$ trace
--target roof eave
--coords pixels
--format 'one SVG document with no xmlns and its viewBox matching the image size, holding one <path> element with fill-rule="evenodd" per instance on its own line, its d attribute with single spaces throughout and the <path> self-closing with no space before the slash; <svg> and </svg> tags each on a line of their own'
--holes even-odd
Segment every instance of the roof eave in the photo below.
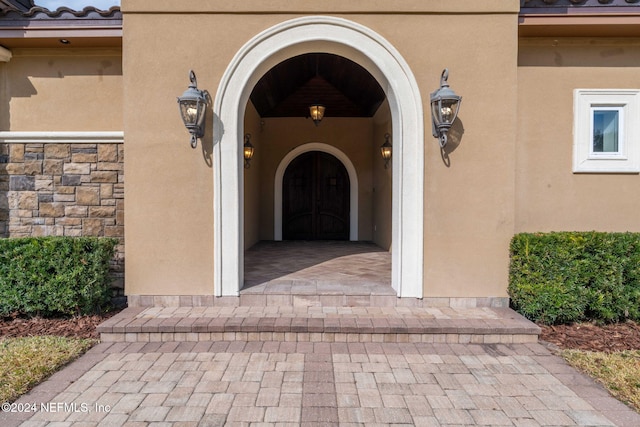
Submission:
<svg viewBox="0 0 640 427">
<path fill-rule="evenodd" d="M 0 45 L 8 48 L 21 47 L 51 47 L 60 46 L 60 40 L 65 40 L 75 47 L 107 46 L 122 46 L 122 19 L 117 20 L 91 20 L 84 22 L 69 20 L 70 21 L 48 20 L 44 21 L 8 22 L 0 23 Z"/>
</svg>

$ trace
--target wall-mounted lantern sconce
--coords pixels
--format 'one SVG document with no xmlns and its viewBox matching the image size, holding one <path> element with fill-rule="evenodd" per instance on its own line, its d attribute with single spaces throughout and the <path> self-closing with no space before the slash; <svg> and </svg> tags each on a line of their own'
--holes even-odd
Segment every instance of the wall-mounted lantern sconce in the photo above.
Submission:
<svg viewBox="0 0 640 427">
<path fill-rule="evenodd" d="M 250 168 L 250 162 L 254 154 L 254 148 L 250 141 L 251 136 L 250 134 L 246 134 L 245 136 L 245 140 L 243 153 L 245 162 L 244 167 L 246 168 Z"/>
<path fill-rule="evenodd" d="M 206 107 L 208 102 L 208 92 L 197 89 L 197 81 L 194 71 L 190 70 L 189 74 L 190 84 L 188 88 L 178 99 L 178 101 L 181 117 L 185 126 L 191 134 L 191 144 L 192 148 L 196 148 L 197 144 L 197 138 L 201 138 L 204 134 L 204 123 L 206 111 Z"/>
<path fill-rule="evenodd" d="M 388 167 L 389 162 L 392 156 L 392 146 L 389 140 L 390 138 L 390 134 L 386 132 L 385 136 L 385 140 L 384 144 L 380 147 L 381 153 L 382 158 L 383 158 L 385 163 L 384 164 L 385 169 L 389 168 Z"/>
<path fill-rule="evenodd" d="M 449 86 L 448 81 L 448 69 L 444 69 L 441 76 L 440 88 L 432 93 L 430 96 L 432 119 L 432 132 L 434 137 L 439 139 L 440 148 L 443 148 L 447 143 L 447 134 L 458 114 L 459 109 L 462 97 L 458 96 Z"/>
<path fill-rule="evenodd" d="M 322 119 L 323 119 L 325 111 L 325 106 L 324 106 L 320 104 L 314 104 L 309 107 L 310 116 L 316 126 L 318 126 Z"/>
</svg>

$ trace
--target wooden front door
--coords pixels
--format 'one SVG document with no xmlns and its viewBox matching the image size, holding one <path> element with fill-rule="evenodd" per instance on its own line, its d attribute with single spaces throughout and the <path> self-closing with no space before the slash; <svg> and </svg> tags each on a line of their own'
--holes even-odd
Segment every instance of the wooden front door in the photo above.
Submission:
<svg viewBox="0 0 640 427">
<path fill-rule="evenodd" d="M 349 205 L 350 195 L 350 184 L 348 174 L 344 166 L 337 158 L 330 154 L 317 151 L 304 153 L 297 157 L 290 163 L 285 172 L 283 182 L 283 238 L 287 240 L 349 240 L 350 209 Z"/>
</svg>

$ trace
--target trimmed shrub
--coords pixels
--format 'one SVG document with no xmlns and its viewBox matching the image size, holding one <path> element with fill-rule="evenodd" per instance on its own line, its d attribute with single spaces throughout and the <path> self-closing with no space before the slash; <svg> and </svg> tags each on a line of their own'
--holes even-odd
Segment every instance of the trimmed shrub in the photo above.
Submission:
<svg viewBox="0 0 640 427">
<path fill-rule="evenodd" d="M 111 298 L 111 279 L 109 275 L 109 264 L 113 257 L 117 240 L 106 238 L 72 237 L 44 237 L 40 238 L 22 238 L 0 239 L 0 315 L 53 316 L 67 316 L 96 313 L 107 307 Z"/>
<path fill-rule="evenodd" d="M 513 308 L 531 320 L 547 324 L 569 323 L 583 321 L 594 321 L 602 323 L 616 322 L 627 319 L 640 321 L 640 233 L 566 232 L 552 233 L 517 234 L 511 241 L 510 250 L 511 259 L 508 290 Z"/>
</svg>

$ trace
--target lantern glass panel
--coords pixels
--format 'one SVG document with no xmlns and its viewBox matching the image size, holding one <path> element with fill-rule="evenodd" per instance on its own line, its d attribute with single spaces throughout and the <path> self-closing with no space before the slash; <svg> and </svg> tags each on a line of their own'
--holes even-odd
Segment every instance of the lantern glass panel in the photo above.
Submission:
<svg viewBox="0 0 640 427">
<path fill-rule="evenodd" d="M 441 115 L 443 123 L 447 123 L 450 124 L 454 121 L 456 113 L 457 105 L 457 100 L 444 99 L 441 103 L 440 110 Z"/>
<path fill-rule="evenodd" d="M 441 106 L 441 100 L 434 100 L 431 105 L 432 109 L 432 116 L 435 122 L 436 126 L 441 124 L 442 123 Z"/>
<path fill-rule="evenodd" d="M 325 107 L 321 105 L 314 105 L 310 107 L 310 115 L 312 119 L 312 120 L 316 121 L 317 120 L 322 120 L 325 111 Z"/>
<path fill-rule="evenodd" d="M 249 145 L 245 145 L 244 148 L 244 158 L 248 160 L 250 160 L 253 156 L 254 150 L 253 146 Z"/>
<path fill-rule="evenodd" d="M 197 107 L 197 113 L 196 111 L 197 117 L 197 125 L 201 127 L 204 121 L 206 110 L 206 102 L 201 100 L 198 100 Z"/>
<path fill-rule="evenodd" d="M 180 103 L 182 117 L 186 125 L 196 125 L 199 120 L 198 108 L 199 106 L 197 101 L 193 101 L 189 100 L 190 101 L 184 101 Z"/>
</svg>

